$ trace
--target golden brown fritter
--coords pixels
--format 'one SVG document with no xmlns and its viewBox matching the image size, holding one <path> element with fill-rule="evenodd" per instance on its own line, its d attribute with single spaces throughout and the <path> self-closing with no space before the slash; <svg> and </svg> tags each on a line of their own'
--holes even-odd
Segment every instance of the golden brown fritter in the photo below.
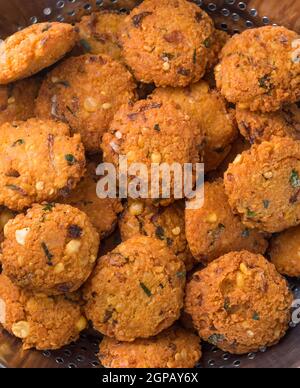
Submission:
<svg viewBox="0 0 300 388">
<path fill-rule="evenodd" d="M 273 237 L 270 244 L 270 248 L 268 252 L 272 263 L 274 264 L 279 273 L 292 277 L 300 277 L 300 228 L 298 225 L 297 227 L 291 228 Z"/>
<path fill-rule="evenodd" d="M 84 16 L 76 26 L 79 30 L 79 43 L 86 52 L 93 54 L 103 54 L 111 56 L 114 59 L 120 61 L 122 58 L 122 49 L 120 41 L 121 32 L 123 31 L 126 14 L 109 11 L 104 11 L 100 12 L 97 12 L 87 16 Z"/>
<path fill-rule="evenodd" d="M 154 83 L 158 86 L 186 86 L 191 83 L 199 81 L 204 75 L 209 56 L 209 40 L 213 32 L 213 23 L 209 16 L 197 6 L 185 0 L 145 0 L 142 4 L 135 8 L 127 18 L 125 25 L 125 31 L 122 35 L 123 53 L 125 60 L 138 80 L 147 83 Z"/>
<path fill-rule="evenodd" d="M 200 337 L 180 327 L 175 326 L 164 331 L 155 337 L 147 339 L 138 339 L 131 343 L 125 342 L 120 342 L 112 338 L 105 337 L 100 345 L 99 359 L 103 366 L 107 368 L 194 368 L 201 357 Z"/>
<path fill-rule="evenodd" d="M 290 137 L 296 140 L 300 140 L 300 108 L 295 104 L 284 107 L 280 111 L 268 113 L 252 112 L 248 110 L 240 109 L 236 109 L 236 117 L 240 132 L 251 144 L 256 143 L 260 143 L 263 141 L 269 141 L 273 136 Z"/>
<path fill-rule="evenodd" d="M 229 205 L 224 188 L 223 182 L 221 179 L 212 183 L 206 182 L 204 188 L 205 199 L 202 208 L 195 210 L 186 209 L 186 213 L 185 217 L 186 223 L 186 233 L 188 242 L 192 253 L 197 260 L 206 263 L 210 262 L 229 252 L 236 251 L 247 250 L 251 252 L 264 254 L 268 245 L 264 235 L 256 230 L 251 230 L 244 226 L 238 216 L 234 215 Z"/>
<path fill-rule="evenodd" d="M 135 236 L 144 235 L 163 241 L 174 251 L 175 255 L 183 261 L 187 269 L 190 270 L 194 264 L 194 260 L 189 249 L 185 233 L 185 226 L 184 215 L 185 203 L 181 201 L 178 201 L 168 207 L 157 207 L 140 200 L 129 200 L 122 215 L 119 220 L 119 225 L 122 241 L 125 241 Z"/>
<path fill-rule="evenodd" d="M 198 163 L 201 159 L 203 144 L 203 138 L 202 133 L 197 123 L 194 119 L 187 115 L 172 102 L 163 102 L 158 99 L 153 99 L 149 100 L 143 100 L 138 102 L 132 106 L 123 106 L 114 118 L 109 131 L 103 137 L 102 145 L 104 161 L 112 163 L 119 168 L 119 155 L 126 156 L 128 161 L 128 168 L 134 163 L 143 163 L 151 172 L 151 164 L 157 164 L 161 166 L 164 162 L 170 166 L 174 163 L 178 163 L 183 167 L 184 163 Z M 171 172 L 171 188 L 170 199 L 161 199 L 160 203 L 164 205 L 170 203 L 174 197 L 174 174 Z M 149 194 L 148 198 L 150 198 L 151 178 L 148 176 L 148 182 Z M 162 195 L 162 182 L 160 182 L 160 192 Z"/>
<path fill-rule="evenodd" d="M 24 214 L 19 215 L 7 223 L 4 229 L 5 240 L 2 246 L 2 257 L 3 273 L 9 277 L 16 285 L 36 292 L 40 292 L 50 295 L 56 295 L 75 291 L 80 288 L 90 275 L 95 265 L 99 246 L 99 236 L 87 216 L 76 208 L 66 205 L 45 203 L 44 205 L 35 205 Z"/>
<path fill-rule="evenodd" d="M 214 66 L 218 64 L 219 60 L 219 58 L 222 49 L 229 40 L 230 36 L 227 32 L 216 29 L 215 29 L 211 37 L 207 42 L 208 47 L 209 45 L 208 55 L 208 59 L 207 70 L 213 70 Z"/>
<path fill-rule="evenodd" d="M 153 97 L 164 102 L 172 101 L 182 109 L 197 122 L 199 126 L 204 132 L 206 136 L 204 151 L 204 160 L 206 172 L 216 169 L 230 151 L 230 145 L 234 140 L 238 133 L 232 112 L 228 109 L 224 99 L 216 90 L 210 90 L 209 86 L 206 82 L 202 81 L 187 88 L 161 88 L 154 90 Z"/>
<path fill-rule="evenodd" d="M 300 221 L 300 180 L 299 176 L 300 172 L 300 142 L 294 140 L 290 138 L 284 138 L 274 137 L 271 141 L 252 146 L 250 150 L 238 155 L 235 160 L 229 167 L 224 178 L 226 194 L 228 195 L 230 204 L 233 211 L 241 216 L 243 224 L 251 228 L 257 228 L 260 230 L 271 233 L 279 232 L 290 227 L 298 225 Z"/>
<path fill-rule="evenodd" d="M 115 114 L 122 104 L 126 104 L 135 99 L 135 90 L 136 86 L 131 75 L 124 66 L 107 56 L 93 55 L 84 55 L 79 57 L 71 57 L 61 63 L 53 70 L 48 75 L 43 83 L 38 97 L 36 103 L 36 116 L 43 118 L 48 118 L 57 119 L 69 124 L 73 133 L 80 133 L 86 150 L 92 152 L 99 151 L 102 135 L 107 131 L 112 120 Z"/>
<path fill-rule="evenodd" d="M 18 32 L 6 39 L 0 47 L 0 84 L 7 84 L 30 76 L 37 73 L 41 70 L 50 66 L 59 60 L 69 51 L 74 47 L 77 39 L 77 34 L 75 29 L 71 24 L 48 22 L 46 23 L 39 23 L 28 27 Z"/>
<path fill-rule="evenodd" d="M 94 328 L 106 336 L 113 337 L 118 340 L 131 342 L 138 338 L 147 338 L 156 335 L 173 324 L 180 317 L 180 311 L 183 306 L 183 299 L 186 273 L 184 265 L 163 242 L 149 237 L 140 236 L 131 239 L 123 243 L 110 253 L 100 259 L 95 271 L 84 288 L 85 310 L 88 319 L 92 321 Z"/>
<path fill-rule="evenodd" d="M 7 122 L 22 120 L 22 121 L 34 117 L 35 101 L 39 90 L 40 84 L 40 80 L 36 77 L 34 78 L 30 78 L 11 84 L 3 86 L 0 86 L 0 125 L 1 125 Z"/>
<path fill-rule="evenodd" d="M 221 63 L 217 66 L 215 70 L 217 86 L 229 102 L 236 103 L 239 108 L 265 112 L 276 111 L 280 109 L 284 104 L 290 104 L 296 102 L 300 97 L 300 63 L 293 60 L 293 53 L 295 50 L 292 46 L 292 42 L 300 37 L 296 32 L 291 31 L 283 27 L 273 26 L 268 26 L 254 29 L 249 29 L 232 37 L 222 50 L 221 59 Z"/>
<path fill-rule="evenodd" d="M 293 296 L 289 290 L 285 279 L 278 274 L 274 265 L 269 263 L 263 256 L 254 254 L 246 251 L 230 253 L 213 262 L 205 269 L 194 274 L 191 282 L 187 285 L 186 296 L 186 310 L 192 316 L 194 324 L 198 331 L 201 338 L 227 352 L 235 354 L 241 354 L 258 351 L 262 347 L 275 345 L 285 335 L 290 321 Z"/>
<path fill-rule="evenodd" d="M 87 173 L 80 183 L 78 185 L 68 196 L 58 199 L 58 202 L 68 204 L 86 213 L 90 220 L 102 239 L 108 237 L 114 231 L 118 221 L 118 214 L 122 212 L 123 208 L 120 199 L 112 199 L 110 198 L 102 199 L 97 196 L 97 183 L 99 179 L 96 174 L 97 163 L 90 162 L 87 167 Z"/>
<path fill-rule="evenodd" d="M 23 350 L 34 348 L 39 350 L 58 349 L 78 339 L 80 332 L 86 328 L 87 322 L 81 312 L 80 303 L 75 300 L 79 298 L 75 295 L 70 295 L 51 297 L 41 294 L 35 294 L 21 289 L 14 285 L 6 275 L 0 274 L 0 322 L 7 331 L 23 341 Z"/>
<path fill-rule="evenodd" d="M 62 123 L 48 120 L 28 119 L 30 120 L 3 124 L 0 128 L 0 205 L 4 205 L 13 210 L 21 210 L 35 203 L 40 203 L 44 201 L 52 201 L 60 195 L 67 193 L 74 188 L 85 172 L 85 158 L 83 146 L 79 134 L 70 137 L 69 127 Z"/>
</svg>

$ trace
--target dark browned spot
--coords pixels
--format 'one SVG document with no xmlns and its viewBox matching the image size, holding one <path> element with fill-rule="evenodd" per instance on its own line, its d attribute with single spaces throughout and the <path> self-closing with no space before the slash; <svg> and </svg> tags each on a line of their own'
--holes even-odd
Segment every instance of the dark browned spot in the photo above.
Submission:
<svg viewBox="0 0 300 388">
<path fill-rule="evenodd" d="M 172 43 L 177 44 L 182 43 L 184 39 L 184 36 L 181 31 L 175 30 L 170 33 L 166 34 L 163 36 L 164 40 L 168 42 L 168 43 Z"/>
<path fill-rule="evenodd" d="M 148 12 L 146 11 L 132 17 L 132 22 L 134 26 L 134 27 L 139 28 L 141 25 L 145 17 L 152 15 L 152 12 Z"/>
<path fill-rule="evenodd" d="M 82 236 L 82 232 L 83 232 L 82 228 L 77 225 L 72 224 L 74 225 L 68 225 L 68 237 L 69 237 L 73 239 L 78 239 Z"/>
</svg>

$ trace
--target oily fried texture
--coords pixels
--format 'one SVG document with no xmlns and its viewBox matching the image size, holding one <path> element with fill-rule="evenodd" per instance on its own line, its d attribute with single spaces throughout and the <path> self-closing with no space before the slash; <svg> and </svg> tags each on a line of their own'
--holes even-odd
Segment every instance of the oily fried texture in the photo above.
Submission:
<svg viewBox="0 0 300 388">
<path fill-rule="evenodd" d="M 239 108 L 265 112 L 276 111 L 280 109 L 283 105 L 296 102 L 300 97 L 300 63 L 293 60 L 293 53 L 296 49 L 292 47 L 292 42 L 300 38 L 296 32 L 290 31 L 283 27 L 268 26 L 254 29 L 249 29 L 232 37 L 222 50 L 221 59 L 221 63 L 217 66 L 215 70 L 217 85 L 221 92 L 229 102 L 236 103 Z"/>
<path fill-rule="evenodd" d="M 69 124 L 73 133 L 80 133 L 86 150 L 92 152 L 99 151 L 102 135 L 107 131 L 112 120 L 115 114 L 122 104 L 126 104 L 135 99 L 135 90 L 136 86 L 131 75 L 124 66 L 107 56 L 95 55 L 84 55 L 82 56 L 69 58 L 61 63 L 53 70 L 48 75 L 43 83 L 38 97 L 36 103 L 36 116 L 43 118 L 48 118 L 57 119 Z"/>
<path fill-rule="evenodd" d="M 80 305 L 76 300 L 79 297 L 68 295 L 64 296 L 48 297 L 42 294 L 35 294 L 27 291 L 23 291 L 12 283 L 9 278 L 2 274 L 0 276 L 0 324 L 10 333 L 18 338 L 22 339 L 24 350 L 34 348 L 39 350 L 58 349 L 78 339 L 80 333 L 86 326 L 86 319 L 82 316 Z"/>
<path fill-rule="evenodd" d="M 295 226 L 299 224 L 300 216 L 300 143 L 290 138 L 284 138 L 274 137 L 271 141 L 252 146 L 250 150 L 238 155 L 234 162 L 229 166 L 224 178 L 226 194 L 228 195 L 230 204 L 233 211 L 241 216 L 243 224 L 251 228 L 257 228 L 260 230 L 271 233 L 279 232 L 290 227 Z"/>
<path fill-rule="evenodd" d="M 185 282 L 185 266 L 164 243 L 155 239 L 141 236 L 133 238 L 120 245 L 113 251 L 100 259 L 95 271 L 84 288 L 85 310 L 88 319 L 92 321 L 95 329 L 107 336 L 116 338 L 117 340 L 131 342 L 138 338 L 147 338 L 156 335 L 173 324 L 179 318 L 181 309 L 183 305 L 183 298 Z"/>
<path fill-rule="evenodd" d="M 209 89 L 209 85 L 206 82 L 202 81 L 186 88 L 162 88 L 156 89 L 152 96 L 164 102 L 172 101 L 196 121 L 205 134 L 204 160 L 206 172 L 216 169 L 230 151 L 230 145 L 237 136 L 237 130 L 232 112 L 230 112 L 223 97 L 217 91 Z"/>
<path fill-rule="evenodd" d="M 159 99 L 153 99 L 149 100 L 143 100 L 138 102 L 132 106 L 123 106 L 114 118 L 109 131 L 103 137 L 102 148 L 105 162 L 112 163 L 119 168 L 119 155 L 127 157 L 129 167 L 134 163 L 143 163 L 151 172 L 151 164 L 155 163 L 160 165 L 166 162 L 170 167 L 174 163 L 178 163 L 182 168 L 185 163 L 198 163 L 201 159 L 204 138 L 197 122 L 191 117 L 187 115 L 178 107 L 172 102 L 164 102 Z M 161 200 L 161 204 L 170 203 L 174 197 L 174 174 L 171 172 L 171 192 L 168 200 Z M 148 185 L 149 193 L 147 198 L 150 198 L 151 180 L 149 173 L 149 177 L 142 176 L 141 179 L 148 179 L 149 187 Z M 160 184 L 160 194 L 162 194 L 162 184 Z"/>
<path fill-rule="evenodd" d="M 42 205 L 34 205 L 25 215 L 21 214 L 6 224 L 4 231 L 5 238 L 2 248 L 2 257 L 3 273 L 9 277 L 17 286 L 50 295 L 56 295 L 76 291 L 87 279 L 93 270 L 98 253 L 99 243 L 99 236 L 86 215 L 77 209 L 67 205 L 53 204 L 46 204 Z"/>
<path fill-rule="evenodd" d="M 105 54 L 110 56 L 114 59 L 120 61 L 122 58 L 122 50 L 120 40 L 121 33 L 124 27 L 126 15 L 121 13 L 106 11 L 102 11 L 83 17 L 80 22 L 75 25 L 79 30 L 79 45 L 87 52 L 98 55 L 99 54 Z"/>
<path fill-rule="evenodd" d="M 213 32 L 213 23 L 209 16 L 197 6 L 185 0 L 146 0 L 140 6 L 136 7 L 126 19 L 125 31 L 122 35 L 123 53 L 125 60 L 137 79 L 146 83 L 154 83 L 158 86 L 186 86 L 191 83 L 199 81 L 204 75 L 209 56 L 209 39 Z"/>
<path fill-rule="evenodd" d="M 75 46 L 77 35 L 75 28 L 71 24 L 57 23 L 47 23 L 41 23 L 30 26 L 18 32 L 6 39 L 0 48 L 0 84 L 6 84 L 28 77 L 53 64 L 63 57 L 69 51 Z"/>
<path fill-rule="evenodd" d="M 187 286 L 186 297 L 186 310 L 192 316 L 194 324 L 198 331 L 201 338 L 227 352 L 235 354 L 241 354 L 258 351 L 260 348 L 277 344 L 287 331 L 291 315 L 290 310 L 293 298 L 292 294 L 289 290 L 285 279 L 278 274 L 274 266 L 267 261 L 263 256 L 254 254 L 246 251 L 230 253 L 213 262 L 205 269 L 194 274 L 191 281 Z"/>
<path fill-rule="evenodd" d="M 175 326 L 150 339 L 138 339 L 131 343 L 121 342 L 109 337 L 104 338 L 100 345 L 99 359 L 103 366 L 107 368 L 194 368 L 201 357 L 200 337 L 184 329 Z"/>
<path fill-rule="evenodd" d="M 35 100 L 37 96 L 39 90 L 40 84 L 40 80 L 36 77 L 34 78 L 30 78 L 11 84 L 0 87 L 0 125 L 9 122 L 22 120 L 26 120 L 30 118 L 34 117 Z"/>
<path fill-rule="evenodd" d="M 300 277 L 300 243 L 299 245 L 300 237 L 300 227 L 295 227 L 287 230 L 278 235 L 274 235 L 271 241 L 270 246 L 268 253 L 270 257 L 271 261 L 275 266 L 279 273 L 292 277 Z"/>
<path fill-rule="evenodd" d="M 0 205 L 4 205 L 13 210 L 20 211 L 36 202 L 51 201 L 61 195 L 69 192 L 83 176 L 85 169 L 85 158 L 83 146 L 79 134 L 70 137 L 69 128 L 64 124 L 48 120 L 28 119 L 30 120 L 3 124 L 0 129 Z"/>
<path fill-rule="evenodd" d="M 209 45 L 208 55 L 208 59 L 207 70 L 213 70 L 214 66 L 218 64 L 219 60 L 219 58 L 222 49 L 229 40 L 230 36 L 227 32 L 215 29 L 211 37 L 207 42 L 208 47 Z"/>
<path fill-rule="evenodd" d="M 252 112 L 248 110 L 240 109 L 236 109 L 236 117 L 240 132 L 251 144 L 256 143 L 260 143 L 263 141 L 269 141 L 273 136 L 290 137 L 296 140 L 300 140 L 300 108 L 295 104 L 287 106 L 276 112 L 266 113 L 256 112 Z"/>
<path fill-rule="evenodd" d="M 122 241 L 125 241 L 135 236 L 142 235 L 151 237 L 163 241 L 174 251 L 175 255 L 183 261 L 188 270 L 192 268 L 194 261 L 188 246 L 185 233 L 184 211 L 185 205 L 183 201 L 178 201 L 168 207 L 157 207 L 138 200 L 129 200 L 127 205 L 122 215 L 119 220 L 119 225 Z"/>
<path fill-rule="evenodd" d="M 196 210 L 186 209 L 186 213 L 185 217 L 186 223 L 186 233 L 188 242 L 192 253 L 197 260 L 206 263 L 210 262 L 229 252 L 236 251 L 247 250 L 251 252 L 264 254 L 268 245 L 264 235 L 256 230 L 249 229 L 243 225 L 239 217 L 233 214 L 228 202 L 225 192 L 222 180 L 218 180 L 212 183 L 206 182 L 204 188 L 205 199 L 204 204 L 201 208 Z"/>
<path fill-rule="evenodd" d="M 86 213 L 90 220 L 102 239 L 107 237 L 114 231 L 118 221 L 118 214 L 122 212 L 123 208 L 121 202 L 118 198 L 114 199 L 108 198 L 103 199 L 98 197 L 97 192 L 97 183 L 99 179 L 96 174 L 97 163 L 90 162 L 87 167 L 87 173 L 78 185 L 68 196 L 59 198 L 58 202 L 68 204 Z"/>
</svg>

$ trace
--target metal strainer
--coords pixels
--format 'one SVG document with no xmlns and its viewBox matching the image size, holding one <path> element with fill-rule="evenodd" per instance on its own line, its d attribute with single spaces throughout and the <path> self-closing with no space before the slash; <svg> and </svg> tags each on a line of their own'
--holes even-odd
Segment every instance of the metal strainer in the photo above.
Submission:
<svg viewBox="0 0 300 388">
<path fill-rule="evenodd" d="M 142 1 L 126 0 L 26 0 L 26 6 L 22 0 L 0 1 L 0 38 L 3 38 L 31 24 L 44 21 L 60 21 L 73 22 L 78 20 L 84 14 L 103 9 L 115 9 L 125 11 L 130 9 Z M 96 332 L 88 332 L 83 334 L 79 341 L 58 351 L 46 351 L 42 352 L 32 351 L 23 351 L 19 341 L 0 329 L 0 366 L 7 367 L 16 367 L 81 368 L 85 367 L 95 368 L 100 366 L 97 357 L 98 350 L 101 337 Z M 204 345 L 204 355 L 199 367 L 212 368 L 258 368 L 271 367 L 275 368 L 300 367 L 300 326 L 296 327 L 291 323 L 291 328 L 287 335 L 280 344 L 268 350 L 264 349 L 257 353 L 252 353 L 242 357 L 229 355 L 209 345 Z M 195 0 L 195 3 L 204 8 L 214 20 L 217 27 L 231 33 L 239 32 L 248 28 L 271 24 L 267 16 L 260 17 L 255 9 L 249 9 L 248 1 L 240 2 L 236 0 Z M 295 294 L 295 299 L 300 299 L 300 281 L 291 280 L 290 285 Z M 109 246 L 116 245 L 116 237 L 112 237 L 105 245 Z"/>
</svg>

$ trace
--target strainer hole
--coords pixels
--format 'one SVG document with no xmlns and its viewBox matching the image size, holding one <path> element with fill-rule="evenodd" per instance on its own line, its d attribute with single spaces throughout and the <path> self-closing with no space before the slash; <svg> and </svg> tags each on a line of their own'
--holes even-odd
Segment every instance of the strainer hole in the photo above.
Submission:
<svg viewBox="0 0 300 388">
<path fill-rule="evenodd" d="M 85 359 L 86 358 L 82 355 L 78 355 L 76 359 L 78 362 L 83 362 Z"/>
<path fill-rule="evenodd" d="M 45 8 L 43 11 L 44 15 L 48 16 L 51 15 L 52 11 L 52 9 L 48 7 L 49 8 Z"/>
<path fill-rule="evenodd" d="M 254 25 L 252 21 L 248 20 L 246 22 L 246 27 L 248 28 L 252 28 Z"/>
<path fill-rule="evenodd" d="M 69 357 L 73 354 L 72 353 L 71 351 L 67 349 L 67 350 L 64 351 L 65 356 Z"/>
<path fill-rule="evenodd" d="M 73 369 L 78 367 L 77 366 L 75 363 L 69 363 L 68 365 L 68 369 L 69 368 Z"/>
<path fill-rule="evenodd" d="M 233 362 L 233 366 L 236 367 L 240 367 L 241 363 L 241 361 L 237 360 Z"/>
<path fill-rule="evenodd" d="M 225 353 L 222 358 L 223 358 L 224 361 L 228 361 L 230 359 L 230 355 L 227 353 Z"/>
<path fill-rule="evenodd" d="M 103 5 L 103 0 L 96 0 L 96 4 L 98 7 L 102 7 Z"/>
<path fill-rule="evenodd" d="M 209 360 L 208 363 L 208 365 L 212 367 L 215 366 L 215 361 L 213 360 Z"/>
<path fill-rule="evenodd" d="M 250 10 L 250 12 L 251 16 L 256 17 L 258 15 L 258 11 L 257 10 L 253 8 L 253 9 Z"/>
<path fill-rule="evenodd" d="M 238 21 L 240 20 L 240 16 L 236 13 L 233 13 L 232 16 L 233 21 L 237 22 Z"/>
<path fill-rule="evenodd" d="M 83 347 L 82 345 L 81 350 L 85 352 L 87 351 L 87 348 L 84 346 Z"/>
<path fill-rule="evenodd" d="M 57 17 L 57 21 L 62 22 L 64 21 L 64 17 L 62 15 L 58 15 Z"/>
<path fill-rule="evenodd" d="M 90 11 L 92 8 L 91 4 L 87 3 L 88 4 L 85 4 L 83 8 L 88 11 Z"/>
<path fill-rule="evenodd" d="M 226 8 L 223 8 L 222 11 L 221 11 L 224 16 L 227 17 L 230 15 L 230 11 Z"/>
<path fill-rule="evenodd" d="M 34 16 L 30 18 L 30 23 L 32 24 L 36 24 L 38 22 L 38 18 L 35 16 Z"/>
<path fill-rule="evenodd" d="M 64 359 L 60 357 L 56 358 L 56 363 L 61 364 L 65 363 L 64 362 Z"/>
<path fill-rule="evenodd" d="M 222 23 L 221 26 L 221 28 L 225 31 L 229 30 L 228 29 L 228 25 L 226 23 Z"/>
<path fill-rule="evenodd" d="M 248 355 L 248 359 L 253 360 L 256 358 L 256 354 L 254 353 L 249 353 Z"/>
<path fill-rule="evenodd" d="M 264 16 L 262 19 L 263 23 L 266 25 L 270 23 L 270 21 L 268 17 Z"/>
<path fill-rule="evenodd" d="M 42 354 L 46 357 L 50 357 L 51 356 L 51 352 L 47 350 L 45 352 L 44 350 Z"/>
<path fill-rule="evenodd" d="M 232 5 L 235 3 L 235 0 L 225 0 L 225 3 Z"/>
<path fill-rule="evenodd" d="M 208 8 L 211 12 L 212 12 L 216 11 L 217 7 L 215 3 L 209 3 Z"/>
<path fill-rule="evenodd" d="M 96 361 L 92 361 L 91 364 L 92 367 L 96 367 L 100 366 L 100 365 L 99 361 L 95 360 Z"/>
<path fill-rule="evenodd" d="M 238 6 L 241 10 L 245 10 L 246 8 L 246 4 L 244 2 L 240 2 L 238 5 Z"/>
<path fill-rule="evenodd" d="M 64 8 L 65 4 L 65 2 L 63 1 L 58 1 L 57 4 L 56 3 L 58 9 Z"/>
</svg>

